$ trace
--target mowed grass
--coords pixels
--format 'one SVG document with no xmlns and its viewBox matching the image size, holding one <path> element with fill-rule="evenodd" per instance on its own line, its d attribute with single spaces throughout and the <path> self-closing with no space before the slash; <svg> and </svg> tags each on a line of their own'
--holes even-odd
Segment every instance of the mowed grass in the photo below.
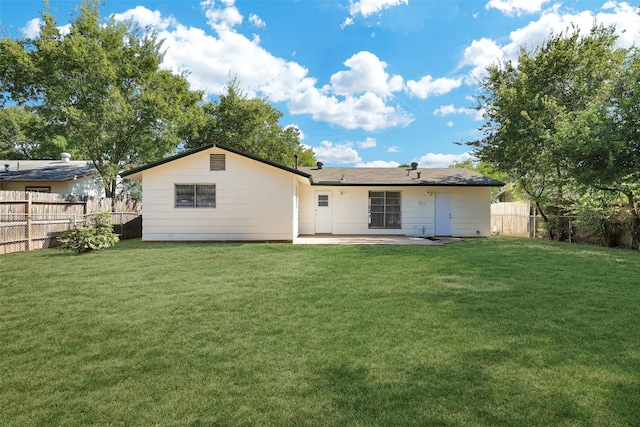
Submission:
<svg viewBox="0 0 640 427">
<path fill-rule="evenodd" d="M 439 246 L 305 246 L 282 244 L 148 244 L 127 240 L 106 251 L 78 256 L 53 250 L 0 256 L 0 426 L 62 425 L 193 426 L 483 426 L 631 426 L 640 424 L 640 256 L 638 252 L 511 238 L 493 238 Z"/>
</svg>

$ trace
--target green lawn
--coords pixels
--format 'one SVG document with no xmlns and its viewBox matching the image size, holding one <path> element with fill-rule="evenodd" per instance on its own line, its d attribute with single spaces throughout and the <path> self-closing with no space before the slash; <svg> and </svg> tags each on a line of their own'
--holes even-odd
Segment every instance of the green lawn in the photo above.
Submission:
<svg viewBox="0 0 640 427">
<path fill-rule="evenodd" d="M 637 426 L 640 422 L 640 262 L 639 252 L 511 238 L 490 238 L 439 246 L 303 246 L 283 244 L 148 244 L 127 240 L 104 252 L 78 256 L 53 249 L 0 256 L 0 426 L 62 425 L 171 426 L 419 426 L 432 425 L 455 426 Z"/>
</svg>

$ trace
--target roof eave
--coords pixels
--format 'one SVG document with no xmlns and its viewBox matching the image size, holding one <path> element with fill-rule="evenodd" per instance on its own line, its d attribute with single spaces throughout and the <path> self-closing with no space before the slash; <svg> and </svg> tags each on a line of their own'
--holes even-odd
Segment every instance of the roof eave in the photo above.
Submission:
<svg viewBox="0 0 640 427">
<path fill-rule="evenodd" d="M 338 183 L 316 182 L 311 181 L 311 185 L 316 186 L 354 187 L 370 187 L 374 186 L 397 187 L 500 187 L 506 185 L 503 183 L 429 183 Z"/>
<path fill-rule="evenodd" d="M 311 175 L 296 169 L 292 168 L 255 156 L 227 147 L 214 143 L 210 143 L 200 147 L 180 153 L 140 167 L 121 172 L 120 175 L 123 178 L 138 180 L 142 179 L 141 173 L 147 170 L 193 154 L 213 148 L 219 148 L 226 151 L 251 159 L 306 178 L 311 179 Z M 135 179 L 139 177 L 141 179 Z"/>
</svg>

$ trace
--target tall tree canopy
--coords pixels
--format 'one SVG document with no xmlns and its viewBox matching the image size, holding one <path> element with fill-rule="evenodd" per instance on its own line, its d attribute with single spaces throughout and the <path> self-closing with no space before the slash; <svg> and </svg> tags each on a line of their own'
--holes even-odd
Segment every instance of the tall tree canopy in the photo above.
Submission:
<svg viewBox="0 0 640 427">
<path fill-rule="evenodd" d="M 625 196 L 628 213 L 633 219 L 633 236 L 632 247 L 640 247 L 640 160 L 640 57 L 635 50 L 629 55 L 627 63 L 615 74 L 608 84 L 608 90 L 599 98 L 578 114 L 574 124 L 567 124 L 565 133 L 569 135 L 566 139 L 565 153 L 573 159 L 570 170 L 571 175 L 582 185 L 598 192 L 606 192 Z"/>
<path fill-rule="evenodd" d="M 52 158 L 59 155 L 64 149 L 66 141 L 63 137 L 51 136 L 46 135 L 46 123 L 41 117 L 23 107 L 14 105 L 7 108 L 0 108 L 0 158 L 7 159 L 35 159 Z"/>
<path fill-rule="evenodd" d="M 637 212 L 636 202 L 629 190 L 632 183 L 638 182 L 638 167 L 640 160 L 638 153 L 638 61 L 632 51 L 617 48 L 614 28 L 594 26 L 588 35 L 583 35 L 575 28 L 561 34 L 553 35 L 542 45 L 529 52 L 522 49 L 517 62 L 509 61 L 488 67 L 486 77 L 481 84 L 482 91 L 478 99 L 478 108 L 484 110 L 486 121 L 482 128 L 483 138 L 469 143 L 476 157 L 505 173 L 523 189 L 536 204 L 543 217 L 547 211 L 562 216 L 584 191 L 609 189 L 628 195 L 631 207 Z M 563 229 L 561 225 L 557 238 L 562 238 Z"/>
<path fill-rule="evenodd" d="M 33 153 L 52 157 L 60 155 L 50 150 L 63 150 L 92 161 L 101 175 L 108 194 L 114 195 L 118 171 L 129 166 L 156 160 L 176 150 L 184 138 L 183 132 L 188 121 L 199 114 L 198 105 L 202 98 L 202 93 L 191 91 L 185 77 L 160 68 L 163 55 L 157 34 L 147 32 L 133 24 L 100 19 L 98 0 L 82 0 L 77 17 L 72 20 L 68 33 L 61 33 L 52 15 L 43 12 L 40 33 L 35 39 L 0 39 L 0 93 L 4 105 L 16 105 L 35 115 L 47 125 L 24 128 L 23 133 L 30 134 L 30 142 L 37 135 L 42 146 Z M 6 110 L 2 116 L 8 117 Z"/>
<path fill-rule="evenodd" d="M 194 148 L 205 143 L 213 141 L 229 147 L 285 165 L 293 166 L 295 162 L 294 156 L 298 154 L 298 161 L 301 166 L 311 166 L 315 164 L 315 158 L 313 152 L 310 148 L 306 148 L 300 143 L 299 130 L 294 127 L 283 128 L 278 123 L 282 116 L 281 112 L 269 104 L 264 98 L 248 98 L 239 88 L 239 83 L 235 79 L 227 84 L 226 92 L 222 94 L 217 102 L 206 103 L 203 107 L 206 116 L 197 137 L 190 138 L 186 144 L 188 148 Z"/>
</svg>

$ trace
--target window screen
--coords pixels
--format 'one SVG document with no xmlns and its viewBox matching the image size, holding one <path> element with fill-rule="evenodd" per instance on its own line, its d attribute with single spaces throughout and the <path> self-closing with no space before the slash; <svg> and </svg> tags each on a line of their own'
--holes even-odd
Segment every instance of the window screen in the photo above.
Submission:
<svg viewBox="0 0 640 427">
<path fill-rule="evenodd" d="M 401 229 L 401 199 L 400 192 L 377 191 L 369 191 L 369 228 L 392 229 Z"/>
<path fill-rule="evenodd" d="M 175 208 L 216 208 L 216 186 L 208 184 L 175 184 Z"/>
</svg>

